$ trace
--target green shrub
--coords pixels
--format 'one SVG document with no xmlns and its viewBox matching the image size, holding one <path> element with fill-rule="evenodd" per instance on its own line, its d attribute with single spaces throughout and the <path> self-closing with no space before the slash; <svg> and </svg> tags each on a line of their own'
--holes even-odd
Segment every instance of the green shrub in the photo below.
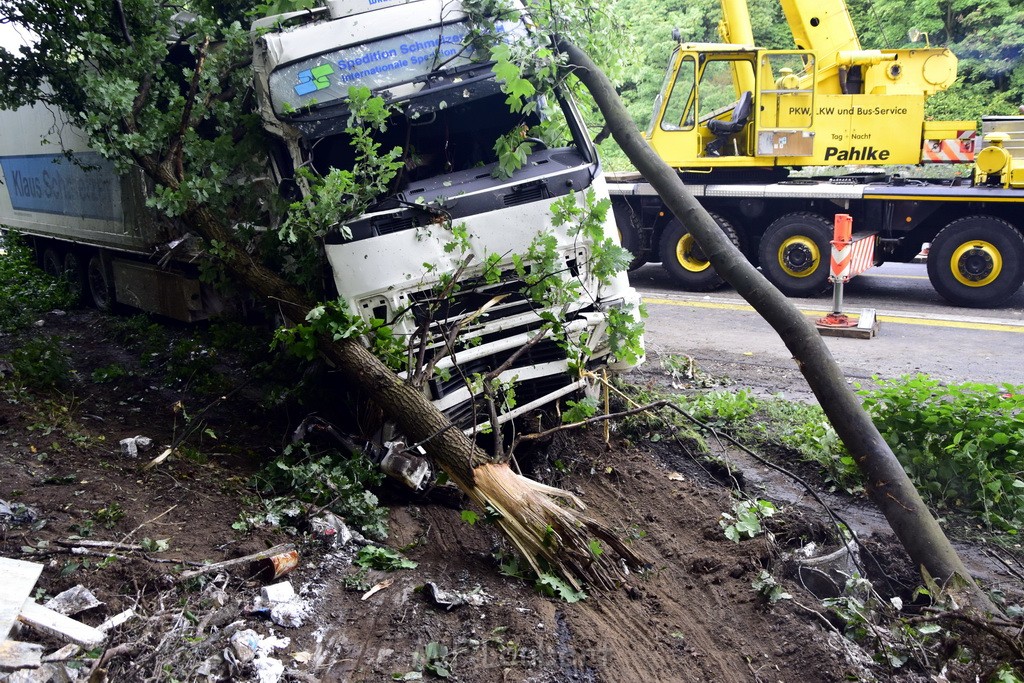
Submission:
<svg viewBox="0 0 1024 683">
<path fill-rule="evenodd" d="M 952 509 L 969 508 L 978 513 L 987 525 L 1013 533 L 1024 523 L 1024 386 L 971 383 L 944 385 L 924 374 L 891 380 L 877 380 L 879 388 L 862 392 L 864 405 L 901 463 L 931 505 Z"/>
<path fill-rule="evenodd" d="M 69 360 L 60 345 L 57 337 L 48 337 L 28 340 L 5 356 L 13 369 L 15 381 L 23 387 L 45 391 L 63 386 L 68 382 L 71 372 Z"/>
<path fill-rule="evenodd" d="M 73 305 L 74 300 L 65 283 L 46 275 L 36 266 L 32 251 L 16 233 L 6 232 L 0 247 L 0 331 L 8 332 L 25 327 L 39 314 L 58 308 L 66 308 Z"/>
</svg>

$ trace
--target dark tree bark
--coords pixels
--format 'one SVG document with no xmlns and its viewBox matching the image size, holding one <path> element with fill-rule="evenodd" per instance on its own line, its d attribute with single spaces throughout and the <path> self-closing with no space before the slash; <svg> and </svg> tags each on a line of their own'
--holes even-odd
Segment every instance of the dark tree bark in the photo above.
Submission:
<svg viewBox="0 0 1024 683">
<path fill-rule="evenodd" d="M 557 47 L 567 55 L 575 74 L 592 94 L 615 139 L 635 167 L 654 188 L 671 212 L 688 227 L 717 272 L 774 328 L 792 354 L 798 366 L 834 428 L 860 467 L 870 499 L 878 505 L 914 563 L 940 581 L 946 583 L 958 575 L 968 583 L 970 604 L 989 611 L 993 607 L 976 584 L 893 453 L 861 405 L 814 325 L 750 264 L 683 184 L 676 172 L 657 156 L 640 134 L 606 76 L 581 49 L 563 39 Z"/>
</svg>

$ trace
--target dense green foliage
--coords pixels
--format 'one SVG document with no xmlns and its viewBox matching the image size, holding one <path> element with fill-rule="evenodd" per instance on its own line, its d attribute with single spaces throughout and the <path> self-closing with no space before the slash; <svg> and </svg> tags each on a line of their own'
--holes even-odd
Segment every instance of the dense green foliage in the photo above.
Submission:
<svg viewBox="0 0 1024 683">
<path fill-rule="evenodd" d="M 65 283 L 46 275 L 37 267 L 31 250 L 16 233 L 6 233 L 0 243 L 0 332 L 8 332 L 26 325 L 36 316 L 44 312 L 73 305 L 73 299 Z"/>
<path fill-rule="evenodd" d="M 381 483 L 384 475 L 361 454 L 349 456 L 333 449 L 316 450 L 306 443 L 299 443 L 286 449 L 284 456 L 267 466 L 257 478 L 257 486 L 261 495 L 259 503 L 243 514 L 233 527 L 240 531 L 265 525 L 288 525 L 296 523 L 312 510 L 329 510 L 344 517 L 354 528 L 375 539 L 382 539 L 387 537 L 387 511 L 379 506 L 377 496 L 367 489 Z"/>
<path fill-rule="evenodd" d="M 1024 387 L 972 383 L 945 385 L 924 375 L 880 381 L 878 389 L 864 392 L 864 403 L 885 438 L 922 493 L 933 505 L 953 510 L 969 508 L 979 513 L 987 525 L 1013 533 L 1024 524 Z"/>
<path fill-rule="evenodd" d="M 1024 524 L 1024 386 L 969 383 L 947 385 L 924 375 L 877 381 L 877 388 L 860 392 L 865 408 L 926 501 L 932 509 L 969 512 L 978 516 L 988 528 L 1013 534 Z M 700 421 L 750 447 L 771 453 L 781 447 L 819 468 L 825 477 L 840 489 L 854 490 L 863 486 L 860 472 L 818 405 L 804 404 L 775 397 L 759 398 L 747 390 L 714 390 L 672 396 L 674 403 Z M 673 413 L 660 413 L 657 418 L 629 418 L 628 431 L 656 439 L 670 426 L 706 450 L 706 436 L 695 431 L 692 424 Z"/>
<path fill-rule="evenodd" d="M 959 57 L 959 81 L 949 90 L 929 99 L 927 114 L 937 119 L 978 120 L 984 115 L 1015 115 L 1024 100 L 1024 62 L 1020 58 L 1024 45 L 1024 7 L 1011 0 L 998 0 L 986 3 L 960 0 L 914 0 L 910 3 L 893 0 L 847 0 L 850 13 L 864 49 L 907 48 L 915 46 L 907 38 L 908 29 L 916 28 L 927 33 L 931 46 L 948 47 Z M 719 0 L 695 0 L 683 3 L 678 0 L 617 0 L 609 11 L 621 28 L 620 93 L 636 124 L 643 130 L 649 125 L 654 99 L 661 85 L 667 62 L 674 44 L 670 33 L 677 27 L 686 42 L 721 42 L 717 29 L 722 14 Z M 755 41 L 765 48 L 790 49 L 794 44 L 778 0 L 748 0 Z M 608 167 L 625 168 L 629 164 L 613 142 L 608 141 L 600 149 Z"/>
</svg>

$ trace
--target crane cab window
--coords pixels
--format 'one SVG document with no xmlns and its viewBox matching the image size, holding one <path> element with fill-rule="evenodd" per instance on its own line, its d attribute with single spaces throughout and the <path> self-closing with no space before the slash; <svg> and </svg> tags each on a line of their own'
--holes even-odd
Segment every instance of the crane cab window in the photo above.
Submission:
<svg viewBox="0 0 1024 683">
<path fill-rule="evenodd" d="M 661 129 L 669 131 L 685 130 L 692 128 L 694 124 L 691 103 L 693 98 L 696 72 L 695 63 L 693 57 L 683 57 L 675 74 L 670 68 L 661 92 L 667 94 L 668 100 L 661 121 Z M 657 108 L 654 113 L 656 118 L 658 114 Z M 656 105 L 660 104 L 660 96 Z"/>
<path fill-rule="evenodd" d="M 762 84 L 759 122 L 762 128 L 782 128 L 809 129 L 813 125 L 814 103 L 815 63 L 813 54 L 805 51 L 770 51 L 762 55 L 761 66 Z"/>
<path fill-rule="evenodd" d="M 705 124 L 711 119 L 726 117 L 733 108 L 743 92 L 751 90 L 754 82 L 754 70 L 752 62 L 745 58 L 728 58 L 724 59 L 709 59 L 704 63 L 700 73 L 697 102 L 700 123 Z"/>
</svg>

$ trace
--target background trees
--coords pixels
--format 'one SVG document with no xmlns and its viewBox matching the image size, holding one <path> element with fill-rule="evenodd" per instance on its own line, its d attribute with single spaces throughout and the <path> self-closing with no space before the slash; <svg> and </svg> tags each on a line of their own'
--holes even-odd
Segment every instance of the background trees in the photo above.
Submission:
<svg viewBox="0 0 1024 683">
<path fill-rule="evenodd" d="M 926 113 L 939 120 L 979 120 L 984 115 L 1016 115 L 1024 100 L 1024 62 L 1019 58 L 1024 50 L 1024 7 L 1013 0 L 986 2 L 955 0 L 846 0 L 864 49 L 910 47 L 907 32 L 911 27 L 926 32 L 932 46 L 948 46 L 958 57 L 960 78 L 955 86 L 929 100 Z M 652 104 L 664 77 L 665 66 L 673 46 L 671 31 L 677 27 L 686 42 L 721 42 L 716 30 L 722 14 L 719 0 L 617 0 L 609 12 L 624 29 L 618 33 L 626 43 L 618 90 L 631 116 L 642 131 L 650 122 Z M 756 42 L 765 48 L 788 49 L 794 45 L 778 0 L 748 0 Z M 605 143 L 601 149 L 613 169 L 628 164 L 614 144 Z"/>
</svg>

